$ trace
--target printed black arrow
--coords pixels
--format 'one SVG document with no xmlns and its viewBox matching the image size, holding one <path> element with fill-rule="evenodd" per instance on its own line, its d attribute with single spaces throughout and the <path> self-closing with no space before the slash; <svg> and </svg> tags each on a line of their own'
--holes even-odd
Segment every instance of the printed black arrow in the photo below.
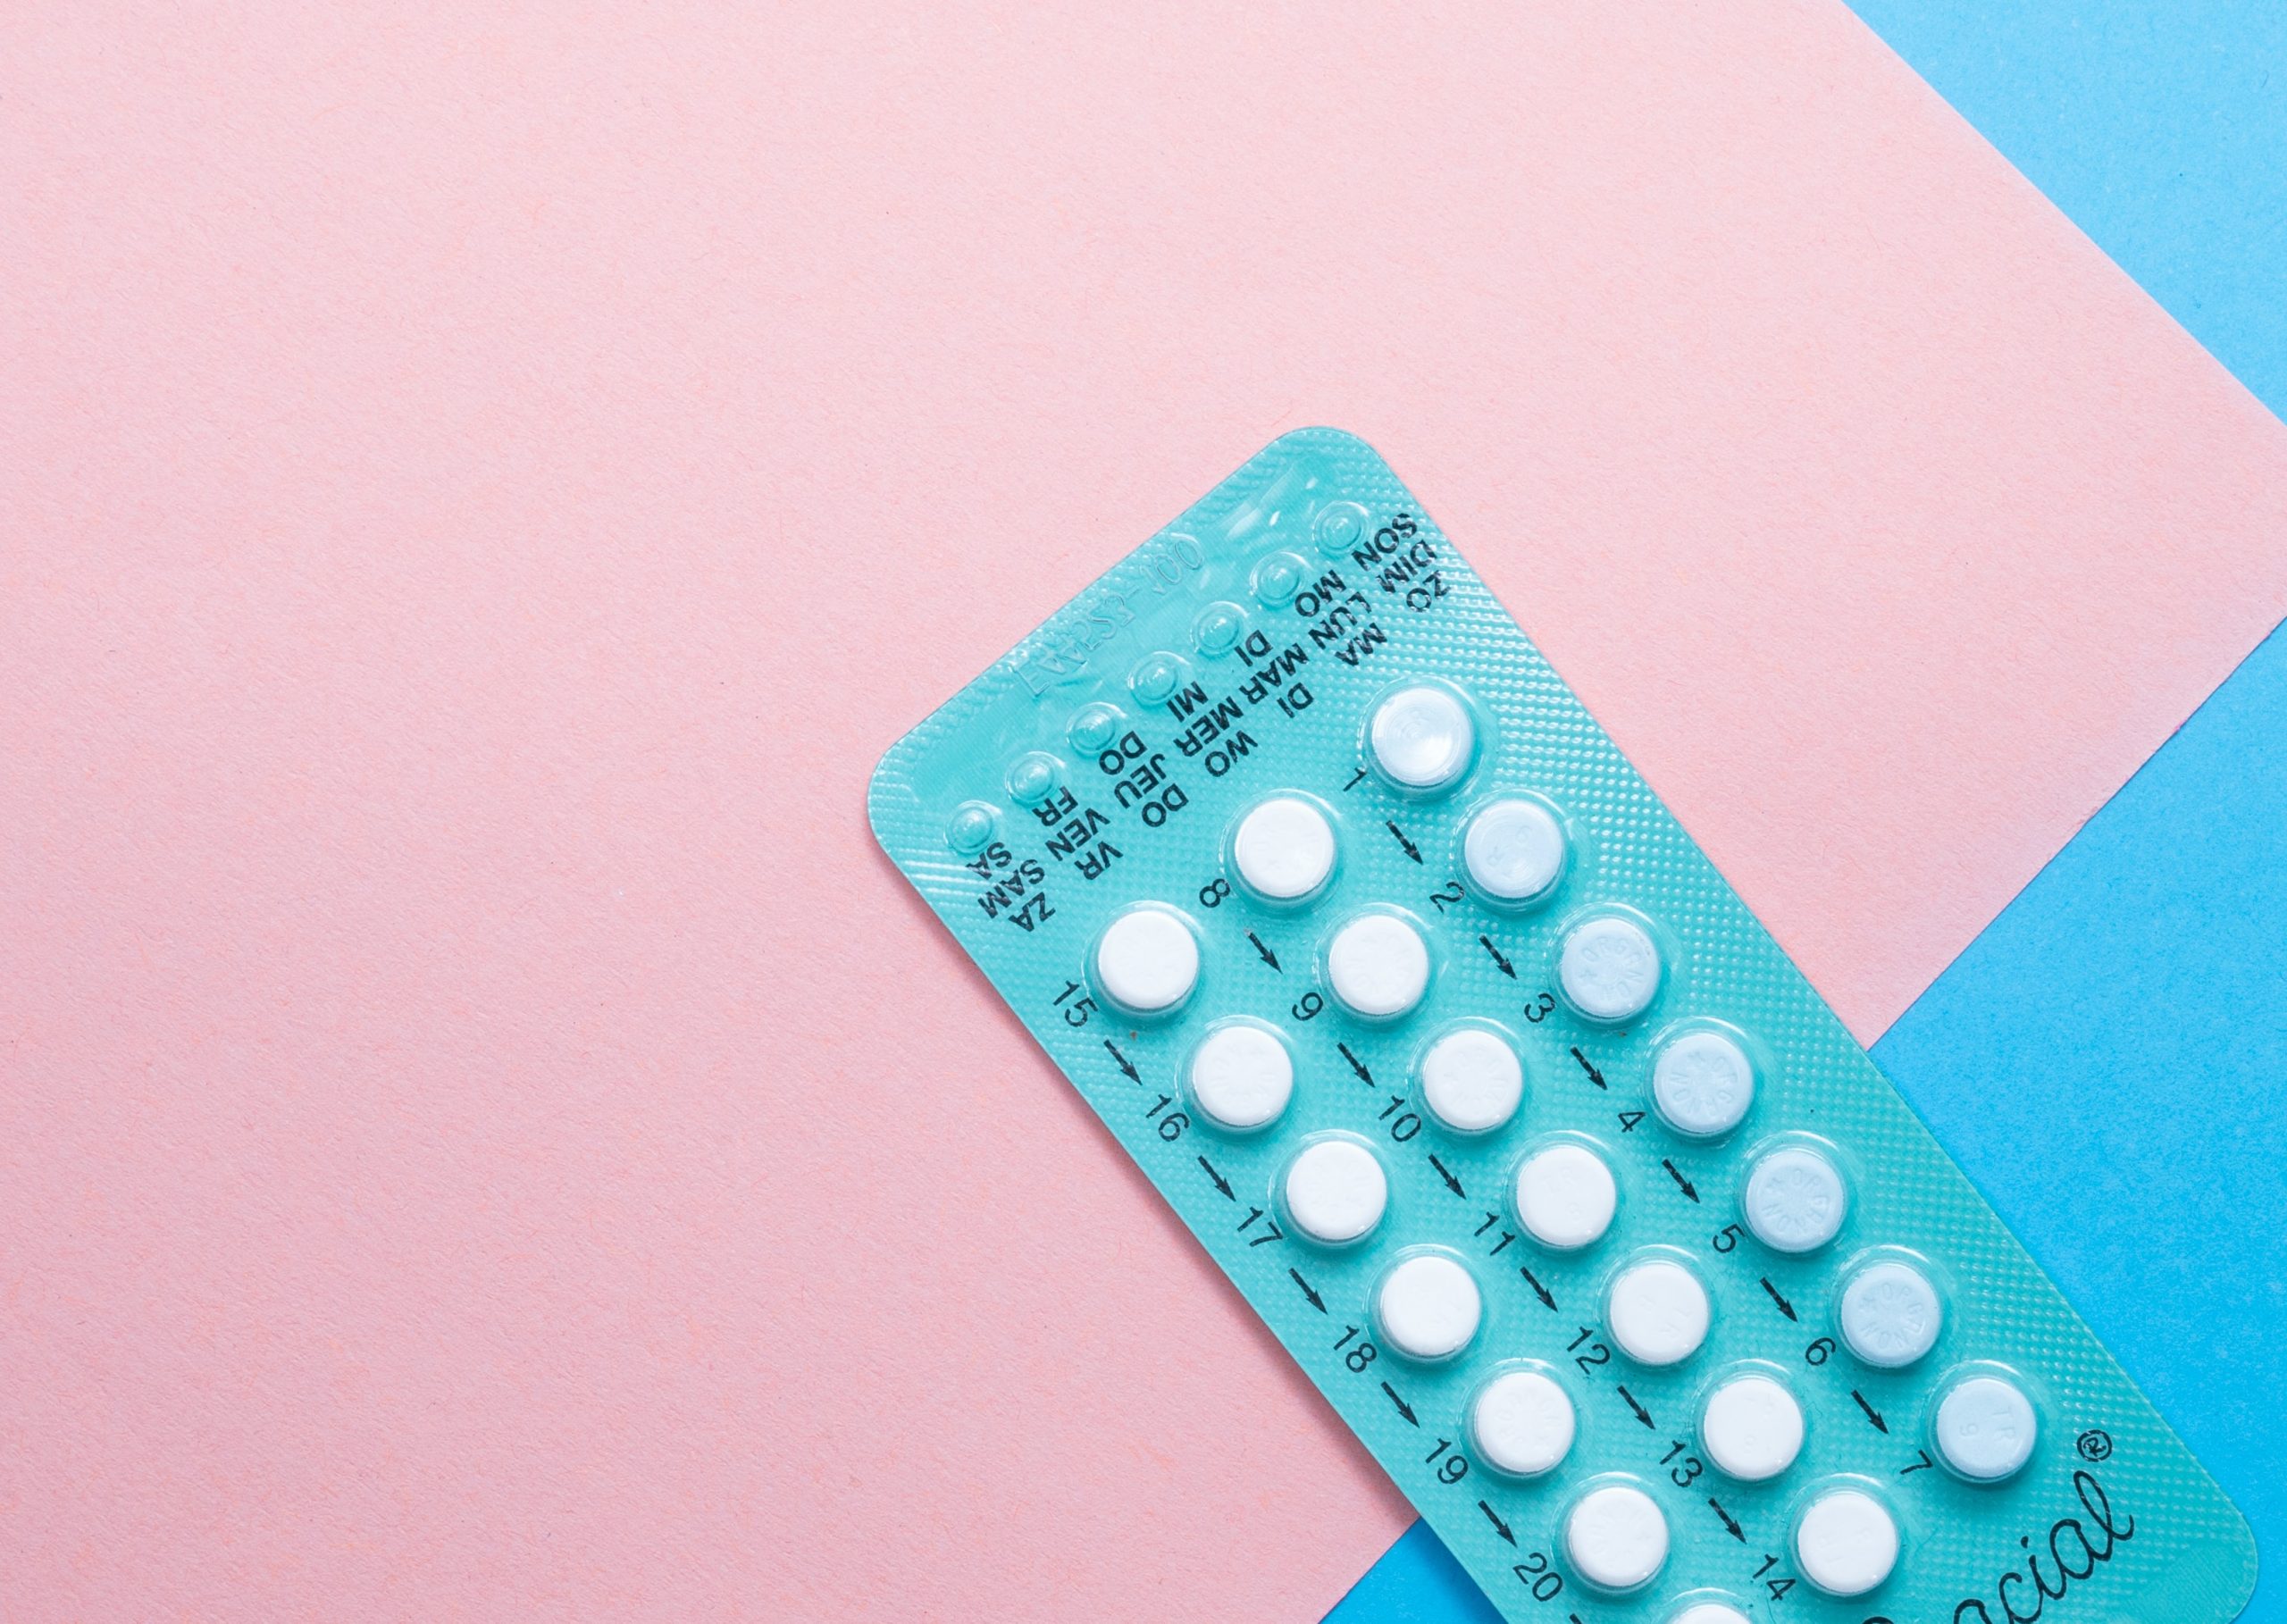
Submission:
<svg viewBox="0 0 2287 1624">
<path fill-rule="evenodd" d="M 1275 972 L 1280 971 L 1279 962 L 1273 950 L 1263 942 L 1256 933 L 1250 931 L 1247 936 L 1265 963 Z"/>
<path fill-rule="evenodd" d="M 1625 1401 L 1638 1420 L 1648 1429 L 1657 1430 L 1653 1419 L 1644 1405 L 1634 1397 L 1625 1386 L 1621 1385 L 1617 1388 L 1618 1394 Z"/>
<path fill-rule="evenodd" d="M 1766 1276 L 1760 1279 L 1763 1288 L 1786 1318 L 1791 1321 L 1797 1320 L 1797 1315 L 1794 1307 L 1770 1281 Z"/>
<path fill-rule="evenodd" d="M 1607 1084 L 1602 1073 L 1589 1060 L 1577 1045 L 1571 1050 L 1571 1053 L 1583 1069 L 1593 1084 L 1601 1090 L 1607 1090 Z"/>
<path fill-rule="evenodd" d="M 1428 1159 L 1445 1185 L 1457 1196 L 1467 1199 L 1462 1185 L 1456 1176 L 1444 1165 L 1437 1156 L 1432 1153 Z"/>
<path fill-rule="evenodd" d="M 1231 1185 L 1212 1166 L 1202 1153 L 1196 1158 L 1198 1161 L 1215 1186 L 1227 1200 L 1236 1201 Z"/>
<path fill-rule="evenodd" d="M 1421 863 L 1421 857 L 1419 850 L 1393 820 L 1386 820 L 1386 826 L 1397 841 L 1407 856 L 1418 865 Z"/>
<path fill-rule="evenodd" d="M 1675 1166 L 1671 1159 L 1663 1159 L 1662 1164 L 1679 1187 L 1687 1199 L 1696 1204 L 1699 1201 L 1699 1196 L 1694 1185 Z"/>
<path fill-rule="evenodd" d="M 1403 1419 L 1410 1424 L 1418 1427 L 1420 1422 L 1413 1410 L 1387 1381 L 1383 1381 L 1380 1385 Z"/>
<path fill-rule="evenodd" d="M 1545 1306 L 1552 1311 L 1556 1311 L 1556 1304 L 1552 1294 L 1534 1275 L 1528 1267 L 1520 1266 L 1520 1273 Z"/>
<path fill-rule="evenodd" d="M 1852 1396 L 1870 1421 L 1878 1431 L 1887 1435 L 1889 1430 L 1885 1419 L 1857 1390 L 1852 1389 Z"/>
<path fill-rule="evenodd" d="M 1511 979 L 1515 979 L 1515 971 L 1512 963 L 1501 951 L 1487 934 L 1480 934 L 1479 940 L 1491 956 L 1499 971 Z"/>
<path fill-rule="evenodd" d="M 1346 1042 L 1337 1042 L 1338 1051 L 1360 1079 L 1370 1084 L 1373 1080 L 1370 1069 L 1348 1047 Z"/>
<path fill-rule="evenodd" d="M 1480 1499 L 1477 1503 L 1493 1526 L 1497 1535 L 1506 1542 L 1513 1545 L 1517 1543 L 1512 1528 L 1494 1510 L 1486 1500 Z"/>
<path fill-rule="evenodd" d="M 1742 1544 L 1746 1543 L 1743 1527 L 1711 1496 L 1706 1502 L 1715 1512 L 1730 1534 Z"/>
<path fill-rule="evenodd" d="M 1343 791 L 1346 793 L 1367 777 L 1366 770 L 1361 766 L 1354 774 L 1353 779 L 1345 784 Z"/>
<path fill-rule="evenodd" d="M 1312 1307 L 1322 1314 L 1328 1311 L 1321 1297 L 1300 1274 L 1297 1270 L 1290 1267 L 1289 1273 Z"/>
<path fill-rule="evenodd" d="M 1140 1083 L 1140 1075 L 1137 1069 L 1109 1038 L 1102 1042 L 1120 1069 L 1131 1081 Z"/>
</svg>

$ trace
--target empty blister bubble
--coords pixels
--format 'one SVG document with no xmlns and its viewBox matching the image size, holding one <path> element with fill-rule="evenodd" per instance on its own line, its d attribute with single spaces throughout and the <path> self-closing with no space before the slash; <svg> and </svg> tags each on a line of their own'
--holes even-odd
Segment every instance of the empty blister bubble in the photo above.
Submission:
<svg viewBox="0 0 2287 1624">
<path fill-rule="evenodd" d="M 1797 1568 L 1810 1585 L 1830 1595 L 1845 1598 L 1864 1595 L 1886 1581 L 1895 1568 L 1900 1550 L 1900 1535 L 1895 1519 L 1883 1503 L 1871 1494 L 1856 1488 L 1837 1487 L 1822 1491 L 1811 1501 L 1796 1525 L 1794 1543 Z"/>
<path fill-rule="evenodd" d="M 1806 1427 L 1801 1406 L 1786 1386 L 1770 1376 L 1751 1373 L 1725 1378 L 1710 1394 L 1702 1411 L 1700 1433 L 1703 1450 L 1710 1464 L 1733 1478 L 1751 1482 L 1766 1480 L 1785 1471 L 1799 1457 Z"/>
<path fill-rule="evenodd" d="M 1842 1293 L 1839 1317 L 1843 1342 L 1860 1360 L 1880 1369 L 1899 1369 L 1914 1363 L 1931 1350 L 1942 1327 L 1943 1311 L 1938 1291 L 1920 1270 L 1899 1260 L 1883 1260 L 1867 1266 L 1852 1276 Z"/>
<path fill-rule="evenodd" d="M 1567 1556 L 1582 1580 L 1604 1591 L 1631 1591 L 1649 1582 L 1665 1563 L 1671 1542 L 1667 1522 L 1656 1503 L 1642 1490 L 1629 1485 L 1609 1485 L 1593 1490 L 1575 1503 L 1565 1520 L 1563 1539 Z"/>
<path fill-rule="evenodd" d="M 1567 854 L 1566 835 L 1556 816 L 1539 801 L 1513 796 L 1490 802 L 1471 816 L 1463 838 L 1463 867 L 1470 883 L 1481 895 L 1498 902 L 1520 906 L 1548 895 L 1563 874 Z"/>
<path fill-rule="evenodd" d="M 1395 1351 L 1420 1360 L 1433 1361 L 1448 1358 L 1467 1345 L 1476 1335 L 1482 1315 L 1482 1299 L 1473 1277 L 1459 1261 L 1440 1253 L 1422 1253 L 1402 1260 L 1383 1277 L 1375 1293 L 1373 1314 L 1382 1341 Z"/>
<path fill-rule="evenodd" d="M 1309 1145 L 1289 1164 L 1282 1192 L 1287 1213 L 1295 1226 L 1311 1238 L 1330 1244 L 1343 1244 L 1358 1240 L 1379 1225 L 1387 1203 L 1387 1178 L 1380 1163 L 1370 1149 L 1348 1139 L 1326 1139 Z"/>
<path fill-rule="evenodd" d="M 1554 1469 L 1571 1452 L 1578 1424 L 1572 1403 L 1561 1386 L 1548 1376 L 1534 1370 L 1511 1370 L 1488 1382 L 1475 1396 L 1470 1413 L 1470 1438 L 1478 1456 L 1497 1470 L 1519 1478 L 1537 1477 Z"/>
<path fill-rule="evenodd" d="M 1369 746 L 1375 763 L 1389 780 L 1404 788 L 1421 791 L 1441 788 L 1457 780 L 1467 768 L 1475 747 L 1475 726 L 1468 710 L 1454 695 L 1440 686 L 1422 684 L 1403 688 L 1386 697 L 1375 709 L 1368 732 Z"/>
<path fill-rule="evenodd" d="M 1246 1022 L 1232 1022 L 1213 1029 L 1193 1053 L 1187 1076 L 1193 1101 L 1204 1116 L 1223 1127 L 1243 1132 L 1259 1129 L 1278 1118 L 1286 1109 L 1294 1090 L 1294 1061 L 1285 1043 L 1269 1029 Z"/>
<path fill-rule="evenodd" d="M 1336 999 L 1353 1013 L 1370 1019 L 1395 1017 L 1412 1009 L 1425 994 L 1430 973 L 1429 951 L 1420 933 L 1405 920 L 1390 913 L 1367 913 L 1352 919 L 1336 930 L 1327 953 L 1327 977 Z"/>
<path fill-rule="evenodd" d="M 1514 1205 L 1520 1221 L 1534 1239 L 1554 1250 L 1576 1250 L 1601 1239 L 1612 1223 L 1617 1207 L 1617 1186 L 1609 1167 L 1601 1157 L 1580 1143 L 1567 1142 L 1553 1144 L 1529 1156 L 1519 1167 L 1514 1182 Z"/>
<path fill-rule="evenodd" d="M 1241 883 L 1256 895 L 1273 901 L 1294 901 L 1308 897 L 1323 886 L 1333 872 L 1336 855 L 1336 835 L 1331 824 L 1317 806 L 1298 797 L 1284 796 L 1260 802 L 1242 818 L 1233 836 L 1232 860 Z"/>
<path fill-rule="evenodd" d="M 1112 1002 L 1134 1013 L 1150 1015 L 1174 1009 L 1187 1000 L 1198 981 L 1201 959 L 1197 940 L 1182 918 L 1165 908 L 1146 906 L 1131 909 L 1114 919 L 1099 939 L 1093 957 L 1097 985 Z"/>
<path fill-rule="evenodd" d="M 1606 1321 L 1619 1350 L 1640 1364 L 1656 1367 L 1676 1364 L 1696 1352 L 1705 1340 L 1713 1310 L 1705 1287 L 1691 1271 L 1671 1259 L 1654 1259 L 1631 1263 L 1613 1278 L 1606 1295 Z"/>
<path fill-rule="evenodd" d="M 1957 1475 L 1975 1482 L 1996 1482 L 2012 1476 L 2023 1467 L 2034 1451 L 2039 1422 L 2031 1402 L 2017 1385 L 1997 1376 L 1981 1375 L 1961 1381 L 1948 1390 L 1937 1406 L 1931 1435 L 1941 1460 Z"/>
<path fill-rule="evenodd" d="M 1656 996 L 1663 973 L 1659 950 L 1649 932 L 1635 920 L 1608 914 L 1576 924 L 1565 935 L 1559 959 L 1559 984 L 1567 1001 L 1581 1016 L 1597 1022 L 1620 1023 L 1639 1015 Z"/>
<path fill-rule="evenodd" d="M 1440 1123 L 1458 1133 L 1479 1134 L 1499 1128 L 1513 1117 L 1522 1098 L 1523 1067 L 1513 1047 L 1495 1033 L 1480 1027 L 1461 1027 L 1439 1036 L 1424 1053 L 1419 1069 L 1424 1102 Z"/>
<path fill-rule="evenodd" d="M 872 781 L 867 814 L 884 847 L 1149 1176 L 1512 1624 L 1742 1624 L 1789 1615 L 1945 1620 L 1972 1595 L 1999 1616 L 1993 1578 L 2100 1494 L 2139 1518 L 2133 1561 L 2107 1563 L 2087 1603 L 2107 1616 L 2221 1624 L 2253 1564 L 2241 1520 L 1929 1138 L 1808 984 L 1383 463 L 1348 437 L 1312 431 L 1283 440 L 1119 564 L 897 745 Z M 978 1123 L 1031 1159 L 1052 1149 L 1021 1091 Z M 815 612 L 864 615 L 859 567 Z M 2224 1575 L 2192 1605 L 2172 1575 Z M 2042 1436 L 2071 1416 L 2079 1450 Z"/>
<path fill-rule="evenodd" d="M 1713 1030 L 1698 1029 L 1685 1033 L 1666 1042 L 1657 1053 L 1653 1067 L 1653 1098 L 1660 1118 L 1678 1133 L 1693 1137 L 1714 1137 L 1730 1132 L 1743 1120 L 1752 1102 L 1755 1090 L 1754 1068 L 1744 1049 L 1729 1036 Z"/>
<path fill-rule="evenodd" d="M 1825 1154 L 1804 1145 L 1790 1145 L 1766 1152 L 1756 1160 L 1747 1180 L 1743 1203 L 1747 1224 L 1755 1237 L 1775 1251 L 1789 1253 L 1808 1252 L 1826 1244 L 1840 1230 L 1847 1208 L 1847 1190 L 1839 1170 Z"/>
</svg>

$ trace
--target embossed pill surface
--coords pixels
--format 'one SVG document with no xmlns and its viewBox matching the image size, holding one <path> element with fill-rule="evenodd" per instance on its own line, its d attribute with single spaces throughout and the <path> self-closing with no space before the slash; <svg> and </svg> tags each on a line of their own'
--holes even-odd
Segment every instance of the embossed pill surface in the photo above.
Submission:
<svg viewBox="0 0 2287 1624">
<path fill-rule="evenodd" d="M 1275 1120 L 1286 1109 L 1294 1091 L 1294 1067 L 1290 1053 L 1274 1033 L 1262 1026 L 1234 1022 L 1211 1032 L 1193 1055 L 1189 1073 L 1192 1096 L 1201 1110 L 1213 1121 L 1235 1131 L 1255 1130 Z"/>
<path fill-rule="evenodd" d="M 1288 795 L 1266 800 L 1249 810 L 1239 823 L 1233 838 L 1233 863 L 1243 883 L 1256 895 L 1276 901 L 1291 901 L 1308 897 L 1325 884 L 1334 870 L 1337 841 L 1326 816 L 1308 800 Z"/>
<path fill-rule="evenodd" d="M 1327 975 L 1335 996 L 1353 1013 L 1370 1018 L 1393 1017 L 1409 1012 L 1420 1001 L 1428 982 L 1431 964 L 1426 945 L 1412 926 L 1391 913 L 1367 913 L 1343 925 L 1332 939 L 1328 952 Z"/>
<path fill-rule="evenodd" d="M 1861 1624 L 2022 1613 L 2224 1624 L 2250 1592 L 2255 1555 L 2242 1519 L 1939 1150 L 1845 1028 L 1386 465 L 1348 436 L 1312 430 L 1280 440 L 1122 560 L 897 745 L 873 778 L 868 813 L 884 847 L 1308 1378 L 1415 1505 L 1508 1624 Z M 965 1118 L 966 1152 L 1052 1182 L 1085 1150 L 1028 1073 L 979 1080 L 956 1052 L 896 1089 Z M 997 1223 L 997 1207 L 938 1203 L 941 1218 L 1018 1269 L 1035 1246 L 1100 1246 L 1107 1281 L 1134 1260 L 1120 1237 Z M 1523 487 L 1514 509 L 1481 515 L 1503 541 L 1503 591 L 1536 593 L 1545 549 L 1579 545 Z M 1006 1343 L 1047 1402 L 1102 1352 L 1081 1327 L 1053 1320 Z M 1167 1358 L 1237 1390 L 1278 1389 L 1259 1338 L 1233 1352 L 1168 1344 Z M 1817 809 L 1784 804 L 1817 781 L 1742 752 L 1727 793 L 1814 824 Z M 2136 1532 L 2058 1599 L 2048 1541 L 2133 1520 Z M 860 574 L 831 573 L 801 612 L 866 616 Z M 880 1009 L 943 964 L 917 958 L 881 967 Z M 1239 1508 L 1288 1486 L 1259 1460 L 1225 1486 Z"/>
<path fill-rule="evenodd" d="M 1496 1377 L 1478 1393 L 1470 1411 L 1471 1440 L 1479 1456 L 1497 1470 L 1520 1478 L 1537 1477 L 1553 1469 L 1564 1460 L 1573 1445 L 1577 1425 L 1575 1408 L 1561 1386 L 1551 1377 L 1536 1370 L 1512 1370 Z"/>
<path fill-rule="evenodd" d="M 1422 1360 L 1440 1360 L 1460 1351 L 1475 1336 L 1482 1316 L 1482 1300 L 1474 1278 L 1460 1262 L 1444 1254 L 1429 1253 L 1406 1258 L 1385 1275 L 1378 1288 L 1374 1310 L 1376 1324 L 1386 1344 L 1407 1356 Z"/>
<path fill-rule="evenodd" d="M 1384 699 L 1375 710 L 1369 732 L 1370 746 L 1378 766 L 1397 784 L 1418 790 L 1437 789 L 1455 781 L 1467 766 L 1475 746 L 1475 728 L 1468 712 L 1450 692 L 1435 685 L 1407 687 Z"/>
<path fill-rule="evenodd" d="M 1805 1579 L 1821 1591 L 1839 1597 L 1853 1597 L 1871 1592 L 1890 1577 L 1901 1550 L 1897 1524 L 1883 1503 L 1864 1490 L 1837 1487 L 1818 1494 L 1797 1523 L 1794 1544 L 1797 1563 Z"/>
<path fill-rule="evenodd" d="M 1504 1126 L 1515 1115 L 1523 1092 L 1523 1069 L 1514 1049 L 1495 1034 L 1478 1027 L 1463 1027 L 1441 1035 L 1424 1054 L 1420 1068 L 1423 1099 L 1438 1120 L 1455 1132 L 1478 1134 Z"/>
<path fill-rule="evenodd" d="M 1665 1563 L 1671 1544 L 1668 1524 L 1657 1503 L 1642 1490 L 1625 1484 L 1597 1487 L 1574 1503 L 1564 1527 L 1564 1551 L 1583 1581 L 1606 1591 L 1627 1592 L 1646 1584 Z"/>
<path fill-rule="evenodd" d="M 1287 1211 L 1295 1226 L 1313 1239 L 1333 1244 L 1353 1242 L 1372 1231 L 1381 1221 L 1388 1199 L 1387 1178 L 1377 1156 L 1363 1146 L 1347 1139 L 1328 1139 L 1309 1145 L 1294 1159 L 1286 1171 L 1283 1190 Z"/>
</svg>

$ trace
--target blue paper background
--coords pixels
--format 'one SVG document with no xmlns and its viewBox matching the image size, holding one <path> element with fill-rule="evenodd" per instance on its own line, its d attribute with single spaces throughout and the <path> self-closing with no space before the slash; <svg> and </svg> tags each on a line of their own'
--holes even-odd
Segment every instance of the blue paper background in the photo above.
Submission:
<svg viewBox="0 0 2287 1624">
<path fill-rule="evenodd" d="M 2287 629 L 2274 633 L 1874 1047 L 1873 1056 L 2081 1312 L 2251 1519 L 2266 1565 L 2248 1620 L 2287 1620 L 2287 1494 L 2277 1458 L 2287 1434 Z M 1417 1524 L 1329 1616 L 1334 1624 L 1498 1624 L 1498 1617 L 1425 1527 Z"/>
</svg>

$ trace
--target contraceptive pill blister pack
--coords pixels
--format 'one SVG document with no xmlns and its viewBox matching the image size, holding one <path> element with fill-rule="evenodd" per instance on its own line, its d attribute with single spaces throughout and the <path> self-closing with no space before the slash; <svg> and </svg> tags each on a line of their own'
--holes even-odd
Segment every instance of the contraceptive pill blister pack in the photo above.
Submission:
<svg viewBox="0 0 2287 1624">
<path fill-rule="evenodd" d="M 1106 574 L 888 752 L 873 780 L 869 811 L 880 842 L 1505 1617 L 1535 1624 L 1731 1624 L 1755 1620 L 2201 1624 L 2235 1617 L 2252 1587 L 2256 1553 L 2246 1524 L 1381 460 L 1352 436 L 1312 430 L 1281 439 Z"/>
</svg>

